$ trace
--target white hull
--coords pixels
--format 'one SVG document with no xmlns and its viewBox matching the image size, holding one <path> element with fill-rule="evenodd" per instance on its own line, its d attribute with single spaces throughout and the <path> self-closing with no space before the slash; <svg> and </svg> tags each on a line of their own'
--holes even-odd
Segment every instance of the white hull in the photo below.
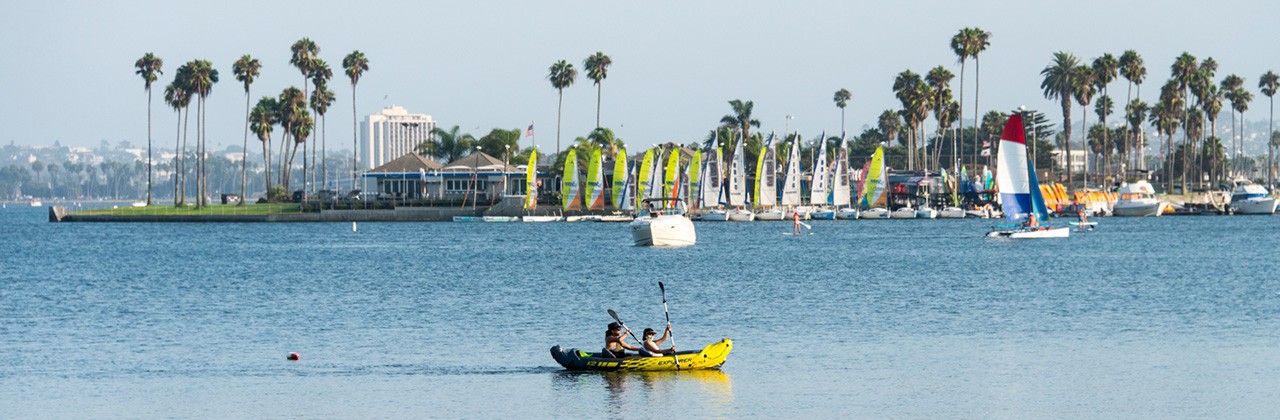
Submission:
<svg viewBox="0 0 1280 420">
<path fill-rule="evenodd" d="M 535 223 L 552 222 L 559 221 L 561 218 L 558 216 L 527 216 L 529 215 L 521 217 L 522 222 Z"/>
<path fill-rule="evenodd" d="M 520 217 L 504 216 L 484 216 L 482 220 L 485 222 L 516 222 L 520 221 Z"/>
<path fill-rule="evenodd" d="M 1274 214 L 1277 207 L 1277 199 L 1273 197 L 1265 198 L 1253 198 L 1245 200 L 1233 202 L 1231 206 L 1235 214 Z"/>
<path fill-rule="evenodd" d="M 934 219 L 938 217 L 938 211 L 933 209 L 929 207 L 922 207 L 917 210 L 916 214 L 916 218 L 927 219 Z"/>
<path fill-rule="evenodd" d="M 815 220 L 836 220 L 836 211 L 829 209 L 822 209 L 810 213 L 810 219 Z"/>
<path fill-rule="evenodd" d="M 786 215 L 782 210 L 775 208 L 771 208 L 769 209 L 765 209 L 755 214 L 755 220 L 766 221 L 780 221 L 784 219 Z"/>
<path fill-rule="evenodd" d="M 747 222 L 754 221 L 755 217 L 755 214 L 749 211 L 745 210 L 729 210 L 727 213 L 729 221 L 743 222 Z"/>
<path fill-rule="evenodd" d="M 917 217 L 917 211 L 912 208 L 904 208 L 897 209 L 892 212 L 891 218 L 896 219 L 913 219 Z"/>
<path fill-rule="evenodd" d="M 837 219 L 848 220 L 854 220 L 859 218 L 859 213 L 857 209 L 853 208 L 844 208 L 839 210 L 836 214 Z"/>
<path fill-rule="evenodd" d="M 728 212 L 724 210 L 710 210 L 702 215 L 700 220 L 705 221 L 720 222 L 729 220 Z"/>
<path fill-rule="evenodd" d="M 992 212 L 984 210 L 967 210 L 965 212 L 968 217 L 972 217 L 985 219 L 993 217 Z"/>
<path fill-rule="evenodd" d="M 599 221 L 602 216 L 590 215 L 578 215 L 574 216 L 569 216 L 565 217 L 565 222 L 584 222 Z"/>
<path fill-rule="evenodd" d="M 881 208 L 874 208 L 866 210 L 860 212 L 859 218 L 864 219 L 886 219 L 890 218 L 890 213 L 887 209 Z"/>
<path fill-rule="evenodd" d="M 963 209 L 956 207 L 944 207 L 939 213 L 938 217 L 946 219 L 959 218 L 966 218 L 966 213 Z"/>
<path fill-rule="evenodd" d="M 634 220 L 634 217 L 627 215 L 610 215 L 606 216 L 602 216 L 596 221 L 601 222 L 630 222 Z"/>
<path fill-rule="evenodd" d="M 1143 200 L 1125 201 L 1118 201 L 1113 208 L 1113 215 L 1117 217 L 1155 217 L 1161 215 L 1164 204 L 1153 199 L 1141 199 Z"/>
<path fill-rule="evenodd" d="M 638 246 L 654 246 L 663 247 L 690 246 L 696 244 L 696 233 L 693 223 L 686 217 L 678 215 L 663 215 L 656 217 L 642 217 L 635 220 L 630 223 L 634 244 Z"/>
<path fill-rule="evenodd" d="M 1034 230 L 1026 230 L 1022 229 L 1010 230 L 999 230 L 990 232 L 986 235 L 989 237 L 998 237 L 1016 239 L 1030 239 L 1053 238 L 1065 238 L 1069 237 L 1070 228 L 1063 227 L 1061 228 L 1045 228 Z"/>
</svg>

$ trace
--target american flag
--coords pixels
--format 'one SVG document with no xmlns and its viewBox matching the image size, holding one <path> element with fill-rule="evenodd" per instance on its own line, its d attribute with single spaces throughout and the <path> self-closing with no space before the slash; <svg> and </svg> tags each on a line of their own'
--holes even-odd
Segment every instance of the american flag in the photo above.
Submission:
<svg viewBox="0 0 1280 420">
<path fill-rule="evenodd" d="M 529 137 L 533 136 L 534 132 L 534 127 L 532 123 L 531 125 L 529 125 L 525 133 L 525 137 Z"/>
</svg>

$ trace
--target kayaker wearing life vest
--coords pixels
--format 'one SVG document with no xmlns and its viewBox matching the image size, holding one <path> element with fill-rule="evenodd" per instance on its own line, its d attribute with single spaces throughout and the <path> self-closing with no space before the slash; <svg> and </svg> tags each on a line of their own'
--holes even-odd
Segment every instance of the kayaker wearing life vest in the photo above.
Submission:
<svg viewBox="0 0 1280 420">
<path fill-rule="evenodd" d="M 676 351 L 674 344 L 670 349 L 664 350 L 660 348 L 660 345 L 667 340 L 671 331 L 671 325 L 668 323 L 663 335 L 660 339 L 655 340 L 652 338 L 656 335 L 656 331 L 650 328 L 646 328 L 643 333 L 643 348 L 640 352 L 641 355 L 648 357 L 674 354 Z"/>
<path fill-rule="evenodd" d="M 605 346 L 602 352 L 611 357 L 618 358 L 626 357 L 626 350 L 640 352 L 641 348 L 626 343 L 623 329 L 617 322 L 608 324 L 605 339 Z M 625 333 L 630 333 L 630 329 L 627 327 Z"/>
</svg>

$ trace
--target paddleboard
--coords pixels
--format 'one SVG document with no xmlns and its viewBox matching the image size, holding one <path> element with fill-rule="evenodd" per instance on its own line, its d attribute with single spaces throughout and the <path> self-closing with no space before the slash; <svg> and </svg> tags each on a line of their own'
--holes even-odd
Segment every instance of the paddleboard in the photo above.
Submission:
<svg viewBox="0 0 1280 420">
<path fill-rule="evenodd" d="M 1097 226 L 1097 222 L 1087 222 L 1083 223 L 1079 222 L 1068 222 L 1068 224 L 1073 226 L 1092 227 Z"/>
<path fill-rule="evenodd" d="M 811 232 L 807 232 L 798 234 L 791 232 L 785 232 L 781 235 L 788 236 L 811 236 L 814 234 Z"/>
</svg>

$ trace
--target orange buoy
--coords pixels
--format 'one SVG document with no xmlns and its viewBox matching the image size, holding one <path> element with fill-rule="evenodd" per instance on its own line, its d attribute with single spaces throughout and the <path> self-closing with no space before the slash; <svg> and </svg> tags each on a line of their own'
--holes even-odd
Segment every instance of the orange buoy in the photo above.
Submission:
<svg viewBox="0 0 1280 420">
<path fill-rule="evenodd" d="M 287 360 L 296 361 L 300 360 L 300 356 L 299 353 L 295 352 L 290 352 L 287 357 Z"/>
</svg>

